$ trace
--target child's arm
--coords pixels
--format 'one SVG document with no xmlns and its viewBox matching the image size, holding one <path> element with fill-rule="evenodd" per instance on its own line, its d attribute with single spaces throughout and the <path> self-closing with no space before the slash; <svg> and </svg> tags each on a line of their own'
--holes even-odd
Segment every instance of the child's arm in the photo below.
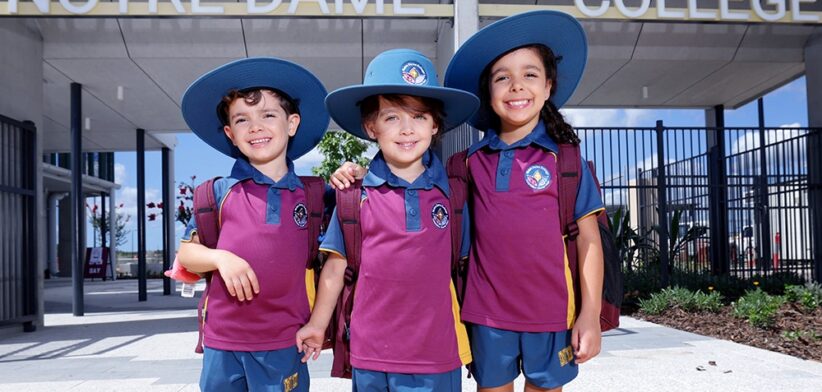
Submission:
<svg viewBox="0 0 822 392">
<path fill-rule="evenodd" d="M 344 276 L 348 261 L 337 253 L 330 253 L 322 269 L 320 277 L 317 298 L 309 322 L 298 331 L 296 337 L 296 343 L 299 352 L 304 352 L 303 363 L 313 356 L 313 360 L 317 359 L 322 348 L 325 337 L 325 333 L 334 311 L 338 297 L 344 285 Z"/>
<path fill-rule="evenodd" d="M 572 336 L 572 345 L 574 349 L 577 364 L 581 364 L 598 355 L 601 348 L 601 331 L 599 322 L 601 307 L 603 283 L 603 254 L 596 215 L 592 214 L 577 221 L 579 232 L 576 241 L 580 280 L 581 304 L 580 312 L 573 329 Z"/>
<path fill-rule="evenodd" d="M 365 176 L 366 172 L 365 168 L 355 163 L 349 162 L 344 162 L 329 178 L 330 185 L 336 189 L 345 189 L 356 180 L 361 179 Z"/>
<path fill-rule="evenodd" d="M 254 295 L 260 292 L 258 280 L 253 270 L 245 260 L 228 251 L 219 249 L 211 249 L 199 243 L 196 233 L 191 236 L 191 241 L 183 241 L 178 252 L 178 259 L 181 265 L 191 272 L 202 273 L 218 270 L 230 294 L 241 301 L 252 299 Z"/>
</svg>

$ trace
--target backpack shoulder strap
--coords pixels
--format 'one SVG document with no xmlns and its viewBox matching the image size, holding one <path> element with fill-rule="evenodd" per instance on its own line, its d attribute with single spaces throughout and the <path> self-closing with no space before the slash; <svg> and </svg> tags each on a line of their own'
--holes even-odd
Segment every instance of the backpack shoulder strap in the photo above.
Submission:
<svg viewBox="0 0 822 392">
<path fill-rule="evenodd" d="M 322 178 L 314 176 L 301 176 L 300 179 L 304 186 L 308 216 L 308 247 L 309 251 L 306 268 L 315 268 L 314 263 L 317 258 L 319 246 L 318 238 L 322 229 L 324 205 L 323 199 L 325 188 L 325 184 Z"/>
<path fill-rule="evenodd" d="M 337 215 L 343 234 L 348 267 L 354 275 L 349 277 L 349 271 L 346 271 L 346 280 L 355 280 L 359 268 L 360 262 L 362 242 L 360 218 L 360 206 L 362 194 L 362 182 L 359 180 L 347 188 L 342 190 L 338 190 L 336 194 L 337 202 Z"/>
<path fill-rule="evenodd" d="M 194 209 L 194 217 L 197 228 L 197 233 L 199 241 L 202 245 L 212 249 L 216 248 L 217 242 L 219 235 L 219 221 L 217 204 L 214 189 L 214 183 L 222 177 L 214 177 L 202 183 L 195 188 L 193 201 Z"/>
<path fill-rule="evenodd" d="M 451 229 L 451 249 L 452 271 L 459 271 L 460 267 L 460 262 L 462 238 L 463 209 L 468 198 L 468 182 L 467 149 L 454 154 L 448 159 L 446 169 L 448 176 L 450 194 L 449 199 L 452 211 L 450 219 Z"/>
<path fill-rule="evenodd" d="M 569 240 L 573 241 L 576 237 L 579 231 L 574 216 L 575 204 L 581 176 L 581 158 L 579 146 L 571 144 L 559 144 L 558 166 L 559 180 L 558 186 L 560 218 L 561 227 L 563 231 L 563 235 L 567 235 Z"/>
</svg>

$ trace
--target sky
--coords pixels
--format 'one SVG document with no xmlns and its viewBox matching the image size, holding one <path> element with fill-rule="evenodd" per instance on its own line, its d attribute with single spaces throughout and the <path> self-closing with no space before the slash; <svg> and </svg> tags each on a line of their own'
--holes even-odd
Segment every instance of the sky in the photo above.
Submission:
<svg viewBox="0 0 822 392">
<path fill-rule="evenodd" d="M 654 127 L 657 120 L 662 120 L 666 126 L 701 127 L 705 125 L 705 112 L 701 110 L 645 109 L 562 109 L 567 121 L 575 127 Z M 190 183 L 193 175 L 195 185 L 211 177 L 229 175 L 233 160 L 210 148 L 192 133 L 179 133 L 177 137 L 178 142 L 174 152 L 174 174 L 176 183 Z M 764 96 L 765 122 L 766 127 L 806 127 L 808 119 L 805 78 L 802 77 Z M 135 250 L 136 226 L 136 152 L 117 152 L 115 156 L 115 182 L 122 186 L 116 193 L 116 204 L 123 203 L 123 212 L 130 215 L 128 242 L 120 250 L 127 251 Z M 146 202 L 157 202 L 161 201 L 161 156 L 159 151 L 146 152 Z M 758 127 L 757 102 L 754 101 L 735 110 L 725 110 L 725 123 L 727 127 Z M 322 154 L 313 150 L 295 162 L 295 169 L 298 175 L 310 175 L 312 167 L 322 161 Z M 162 248 L 162 234 L 161 221 L 147 221 L 147 250 L 153 250 Z M 174 223 L 178 240 L 184 229 L 180 223 Z M 738 141 L 728 140 L 728 149 L 734 149 Z M 160 211 L 147 208 L 147 213 Z M 89 227 L 89 245 L 92 235 Z"/>
</svg>

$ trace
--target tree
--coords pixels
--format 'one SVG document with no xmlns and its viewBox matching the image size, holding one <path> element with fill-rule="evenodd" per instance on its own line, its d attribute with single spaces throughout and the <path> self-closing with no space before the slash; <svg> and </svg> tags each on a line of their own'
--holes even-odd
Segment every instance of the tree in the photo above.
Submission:
<svg viewBox="0 0 822 392">
<path fill-rule="evenodd" d="M 343 163 L 347 161 L 353 162 L 363 166 L 368 165 L 369 159 L 363 156 L 372 143 L 364 141 L 346 132 L 340 131 L 331 131 L 326 133 L 320 142 L 317 147 L 324 157 L 320 165 L 312 169 L 313 174 L 322 177 L 327 181 L 332 173 Z"/>
<path fill-rule="evenodd" d="M 185 226 L 186 228 L 192 216 L 192 208 L 196 176 L 190 176 L 191 181 L 189 183 L 181 182 L 178 187 L 179 194 L 176 197 L 180 204 L 176 207 L 175 214 L 175 220 Z M 163 202 L 150 202 L 146 205 L 152 212 L 147 213 L 147 221 L 154 221 L 160 218 L 162 215 Z M 159 211 L 153 212 L 154 209 L 158 209 Z"/>
<path fill-rule="evenodd" d="M 115 236 L 115 246 L 120 247 L 127 242 L 127 237 L 131 232 L 126 226 L 130 219 L 131 216 L 122 211 L 124 206 L 122 203 L 117 206 L 116 217 L 116 224 L 114 228 Z M 101 223 L 104 222 L 108 231 L 112 229 L 109 215 L 102 217 L 97 205 L 95 204 L 93 207 L 86 204 L 87 209 L 89 213 L 88 215 L 95 232 L 95 245 L 98 243 L 102 244 L 102 238 Z"/>
</svg>

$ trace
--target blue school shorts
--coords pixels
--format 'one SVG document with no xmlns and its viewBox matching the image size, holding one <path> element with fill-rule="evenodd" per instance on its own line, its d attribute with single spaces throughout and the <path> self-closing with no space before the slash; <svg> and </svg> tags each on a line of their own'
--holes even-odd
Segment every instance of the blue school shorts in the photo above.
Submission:
<svg viewBox="0 0 822 392">
<path fill-rule="evenodd" d="M 387 391 L 394 392 L 458 392 L 462 391 L 461 383 L 462 379 L 461 367 L 449 372 L 430 374 L 409 374 L 389 373 L 365 370 L 354 368 L 352 380 L 353 388 L 353 392 L 383 392 Z"/>
<path fill-rule="evenodd" d="M 479 387 L 488 388 L 506 385 L 523 373 L 528 383 L 536 387 L 548 389 L 562 386 L 573 380 L 578 374 L 578 368 L 574 360 L 571 342 L 571 331 L 535 333 L 510 331 L 479 325 L 471 324 L 470 342 L 474 361 L 469 365 Z"/>
<path fill-rule="evenodd" d="M 203 365 L 200 380 L 200 387 L 203 392 L 218 391 L 244 391 L 297 392 L 308 392 L 310 381 L 307 365 L 301 362 L 302 354 L 298 353 L 296 346 L 279 350 L 253 352 L 227 351 L 204 348 Z"/>
</svg>

